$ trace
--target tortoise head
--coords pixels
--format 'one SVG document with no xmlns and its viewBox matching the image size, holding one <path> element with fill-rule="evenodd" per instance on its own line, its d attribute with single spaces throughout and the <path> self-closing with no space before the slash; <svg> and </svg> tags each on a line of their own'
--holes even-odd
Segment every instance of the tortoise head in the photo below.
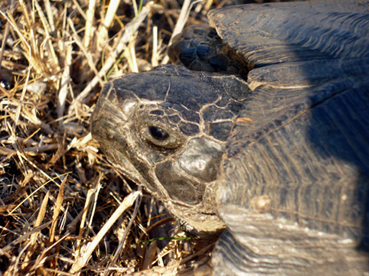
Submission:
<svg viewBox="0 0 369 276">
<path fill-rule="evenodd" d="M 102 149 L 108 157 L 124 175 L 136 183 L 141 184 L 162 201 L 173 215 L 185 221 L 199 232 L 215 232 L 225 227 L 216 214 L 215 195 L 215 186 L 222 156 L 235 119 L 249 92 L 246 82 L 234 76 L 225 76 L 203 73 L 194 73 L 179 66 L 159 66 L 150 72 L 139 74 L 130 74 L 106 84 L 102 91 L 92 118 L 92 134 L 100 143 Z"/>
</svg>

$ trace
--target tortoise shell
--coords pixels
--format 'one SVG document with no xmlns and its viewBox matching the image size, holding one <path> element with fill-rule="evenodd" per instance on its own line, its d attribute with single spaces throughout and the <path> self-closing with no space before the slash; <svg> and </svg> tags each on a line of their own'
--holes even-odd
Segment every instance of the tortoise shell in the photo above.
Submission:
<svg viewBox="0 0 369 276">
<path fill-rule="evenodd" d="M 192 232 L 216 234 L 224 230 L 213 253 L 213 273 L 217 275 L 264 274 L 299 275 L 313 274 L 346 275 L 361 275 L 368 270 L 369 202 L 369 18 L 367 3 L 312 4 L 308 2 L 281 3 L 245 5 L 214 10 L 209 13 L 210 22 L 222 40 L 247 63 L 247 76 L 239 76 L 226 74 L 190 71 L 180 66 L 172 65 L 160 66 L 147 73 L 126 75 L 105 85 L 92 118 L 92 133 L 108 157 L 127 177 L 144 186 L 163 202 L 173 215 L 187 222 L 187 229 Z"/>
</svg>

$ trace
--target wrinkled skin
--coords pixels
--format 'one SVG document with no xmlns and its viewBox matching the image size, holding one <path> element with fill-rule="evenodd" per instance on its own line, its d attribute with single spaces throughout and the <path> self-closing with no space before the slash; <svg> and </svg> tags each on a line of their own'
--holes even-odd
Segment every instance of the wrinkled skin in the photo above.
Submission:
<svg viewBox="0 0 369 276">
<path fill-rule="evenodd" d="M 211 233 L 217 233 L 225 227 L 217 215 L 214 187 L 222 156 L 225 150 L 225 145 L 238 112 L 250 92 L 246 83 L 238 77 L 203 73 L 194 73 L 184 68 L 170 65 L 158 67 L 147 74 L 131 74 L 105 85 L 92 118 L 92 134 L 100 142 L 102 149 L 124 174 L 133 181 L 143 185 L 158 198 L 162 200 L 173 215 L 185 221 L 190 225 L 188 230 Z"/>
</svg>

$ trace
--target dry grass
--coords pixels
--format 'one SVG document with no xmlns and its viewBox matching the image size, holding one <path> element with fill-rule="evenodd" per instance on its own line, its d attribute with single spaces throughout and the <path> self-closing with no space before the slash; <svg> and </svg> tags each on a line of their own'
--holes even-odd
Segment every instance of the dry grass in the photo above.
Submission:
<svg viewBox="0 0 369 276">
<path fill-rule="evenodd" d="M 99 145 L 91 138 L 89 121 L 101 86 L 112 77 L 167 62 L 166 49 L 178 19 L 185 21 L 188 14 L 176 1 L 149 2 L 141 8 L 130 1 L 82 1 L 78 0 L 52 1 L 9 1 L 0 3 L 0 37 L 1 41 L 0 64 L 0 127 L 0 275 L 42 274 L 47 275 L 67 275 L 77 272 L 87 275 L 116 273 L 127 274 L 145 269 L 148 274 L 153 271 L 171 275 L 194 258 L 182 248 L 182 241 L 172 241 L 163 249 L 158 249 L 155 242 L 142 244 L 138 241 L 150 239 L 150 232 L 164 224 L 172 228 L 172 219 L 162 218 L 163 211 L 156 211 L 158 204 L 147 195 L 139 196 L 139 188 L 132 183 L 128 184 L 99 151 Z M 204 21 L 206 13 L 213 1 L 202 1 L 195 4 L 198 23 Z M 159 222 L 155 223 L 153 216 L 158 215 Z M 171 231 L 165 235 L 177 234 Z"/>
</svg>

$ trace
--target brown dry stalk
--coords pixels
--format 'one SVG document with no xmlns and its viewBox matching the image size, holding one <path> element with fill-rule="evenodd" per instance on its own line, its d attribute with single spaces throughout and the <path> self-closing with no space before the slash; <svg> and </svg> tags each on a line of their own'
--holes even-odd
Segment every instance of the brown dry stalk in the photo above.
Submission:
<svg viewBox="0 0 369 276">
<path fill-rule="evenodd" d="M 59 191 L 57 198 L 56 203 L 54 207 L 53 218 L 52 223 L 50 229 L 49 241 L 49 245 L 51 245 L 54 241 L 56 229 L 57 224 L 62 205 L 64 198 L 64 190 L 65 184 L 68 178 L 68 176 L 65 176 L 60 186 Z"/>
<path fill-rule="evenodd" d="M 139 192 L 134 192 L 127 196 L 121 204 L 117 209 L 112 215 L 103 227 L 95 237 L 93 241 L 91 242 L 82 256 L 78 257 L 78 258 L 75 263 L 72 267 L 69 272 L 71 273 L 75 273 L 81 270 L 87 263 L 92 253 L 106 233 L 120 216 L 121 216 L 124 211 L 131 206 L 132 206 L 137 197 L 142 193 Z"/>
<path fill-rule="evenodd" d="M 38 227 L 44 219 L 46 212 L 47 205 L 49 197 L 49 191 L 45 196 L 44 200 L 43 200 L 36 220 L 34 223 L 34 227 Z M 27 251 L 26 256 L 23 263 L 22 262 L 21 268 L 24 269 L 27 265 L 33 253 L 33 248 L 36 242 L 37 236 L 39 233 L 37 232 L 35 233 L 33 233 L 30 238 L 29 245 L 30 250 Z"/>
<path fill-rule="evenodd" d="M 127 23 L 126 29 L 123 35 L 115 49 L 111 52 L 109 57 L 97 75 L 93 79 L 79 95 L 71 106 L 74 109 L 77 102 L 82 102 L 84 98 L 86 98 L 89 93 L 95 86 L 99 80 L 99 79 L 103 77 L 113 65 L 119 55 L 126 47 L 126 45 L 130 40 L 132 36 L 146 17 L 150 10 L 153 2 L 149 2 L 141 11 L 137 18 L 134 18 L 128 25 Z"/>
</svg>

